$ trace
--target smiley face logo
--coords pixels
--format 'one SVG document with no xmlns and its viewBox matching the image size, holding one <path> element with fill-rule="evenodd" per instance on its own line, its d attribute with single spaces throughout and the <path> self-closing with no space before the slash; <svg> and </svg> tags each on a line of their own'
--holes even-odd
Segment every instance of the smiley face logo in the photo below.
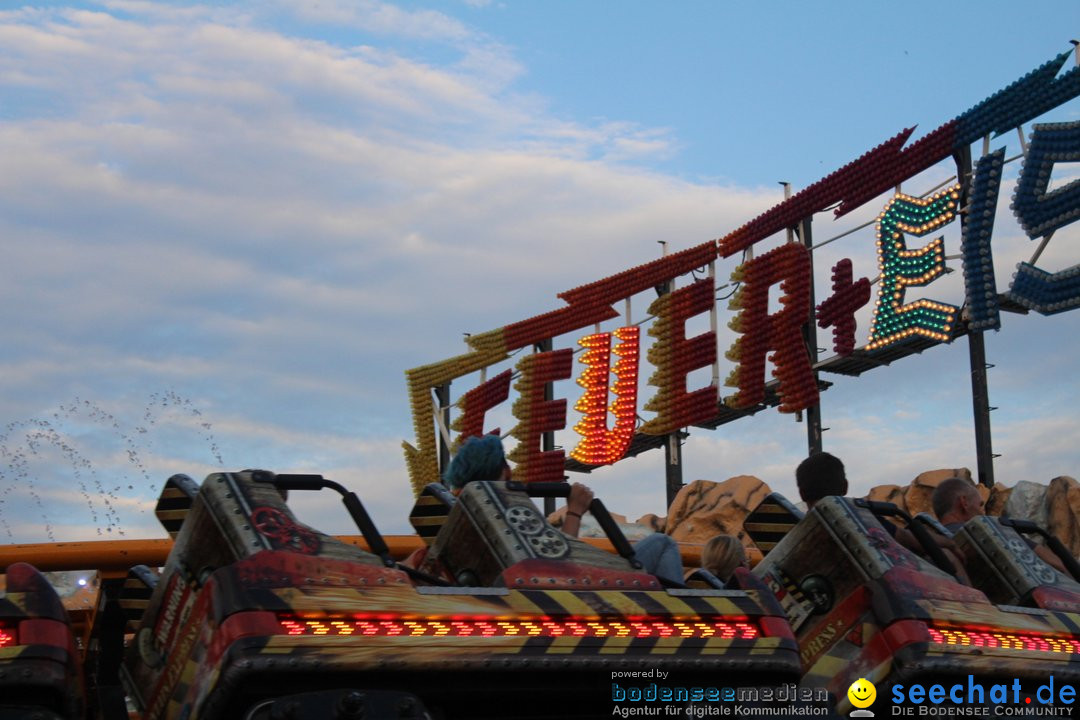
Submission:
<svg viewBox="0 0 1080 720">
<path fill-rule="evenodd" d="M 865 678 L 860 678 L 852 683 L 847 692 L 848 699 L 855 708 L 866 708 L 873 704 L 876 698 L 876 689 L 874 685 Z"/>
</svg>

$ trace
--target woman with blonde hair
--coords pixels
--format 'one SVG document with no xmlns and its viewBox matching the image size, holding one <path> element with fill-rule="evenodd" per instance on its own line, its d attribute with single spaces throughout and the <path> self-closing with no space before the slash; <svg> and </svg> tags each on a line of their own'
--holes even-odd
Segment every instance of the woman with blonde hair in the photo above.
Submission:
<svg viewBox="0 0 1080 720">
<path fill-rule="evenodd" d="M 709 539 L 702 550 L 701 559 L 701 566 L 726 584 L 729 580 L 738 566 L 748 567 L 748 563 L 744 548 L 740 540 L 734 536 L 720 534 Z"/>
</svg>

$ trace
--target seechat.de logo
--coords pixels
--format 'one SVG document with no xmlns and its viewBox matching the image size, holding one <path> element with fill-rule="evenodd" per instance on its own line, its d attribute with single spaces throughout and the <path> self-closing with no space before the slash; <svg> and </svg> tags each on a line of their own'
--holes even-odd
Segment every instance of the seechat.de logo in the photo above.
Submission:
<svg viewBox="0 0 1080 720">
<path fill-rule="evenodd" d="M 847 693 L 849 701 L 857 710 L 850 713 L 849 717 L 874 717 L 874 712 L 865 709 L 872 705 L 876 698 L 876 688 L 871 682 L 864 678 L 860 678 L 849 686 Z"/>
</svg>

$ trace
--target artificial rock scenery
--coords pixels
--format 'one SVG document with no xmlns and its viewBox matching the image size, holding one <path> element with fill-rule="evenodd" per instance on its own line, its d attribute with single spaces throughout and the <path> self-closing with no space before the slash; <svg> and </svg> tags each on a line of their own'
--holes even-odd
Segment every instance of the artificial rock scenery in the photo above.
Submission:
<svg viewBox="0 0 1080 720">
<path fill-rule="evenodd" d="M 1046 485 L 1022 480 L 1012 487 L 997 484 L 992 488 L 976 485 L 985 502 L 988 515 L 1006 515 L 1013 518 L 1031 520 L 1059 538 L 1074 556 L 1080 554 L 1080 484 L 1072 477 L 1060 476 L 1053 479 Z M 953 470 L 938 470 L 922 473 L 908 486 L 885 485 L 872 488 L 867 498 L 893 502 L 912 515 L 922 512 L 931 512 L 930 499 L 934 489 L 940 482 L 955 475 L 971 480 L 971 473 L 966 467 Z"/>
<path fill-rule="evenodd" d="M 743 520 L 771 490 L 767 484 L 754 476 L 740 475 L 721 482 L 697 480 L 683 487 L 671 505 L 665 518 L 650 513 L 633 523 L 626 523 L 622 516 L 614 515 L 629 539 L 636 540 L 651 532 L 665 532 L 685 546 L 701 545 L 711 537 L 720 533 L 735 535 L 756 555 L 756 550 L 742 528 Z M 1068 476 L 1059 476 L 1046 485 L 1022 480 L 1011 488 L 997 484 L 992 488 L 977 486 L 986 501 L 986 513 L 1032 520 L 1058 537 L 1074 555 L 1080 555 L 1080 483 Z M 891 502 L 912 515 L 922 512 L 932 513 L 929 501 L 935 487 L 948 477 L 959 476 L 972 481 L 970 469 L 959 468 L 935 470 L 922 473 L 906 486 L 884 485 L 872 488 L 866 497 L 870 499 Z M 602 537 L 602 531 L 586 517 L 581 533 L 583 537 Z M 565 509 L 561 509 L 550 517 L 555 526 L 560 526 Z"/>
</svg>

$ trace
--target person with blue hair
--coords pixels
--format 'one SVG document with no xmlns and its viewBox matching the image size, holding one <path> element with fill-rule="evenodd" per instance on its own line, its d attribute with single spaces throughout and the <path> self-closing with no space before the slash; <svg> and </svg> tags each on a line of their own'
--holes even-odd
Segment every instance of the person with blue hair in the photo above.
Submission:
<svg viewBox="0 0 1080 720">
<path fill-rule="evenodd" d="M 476 481 L 511 480 L 512 472 L 506 458 L 501 440 L 497 435 L 489 434 L 481 436 L 472 436 L 466 439 L 450 463 L 443 475 L 442 481 L 451 491 L 458 492 L 469 482 Z"/>
<path fill-rule="evenodd" d="M 475 481 L 486 481 L 511 480 L 512 472 L 507 461 L 501 440 L 496 434 L 469 437 L 461 446 L 443 475 L 443 484 L 456 494 L 468 483 Z M 683 568 L 677 543 L 669 536 L 663 533 L 653 533 L 635 544 L 634 549 L 646 572 L 663 578 L 674 584 L 682 584 Z M 572 483 L 561 531 L 570 537 L 579 537 L 582 514 L 587 513 L 594 496 L 593 491 L 583 483 Z"/>
</svg>

